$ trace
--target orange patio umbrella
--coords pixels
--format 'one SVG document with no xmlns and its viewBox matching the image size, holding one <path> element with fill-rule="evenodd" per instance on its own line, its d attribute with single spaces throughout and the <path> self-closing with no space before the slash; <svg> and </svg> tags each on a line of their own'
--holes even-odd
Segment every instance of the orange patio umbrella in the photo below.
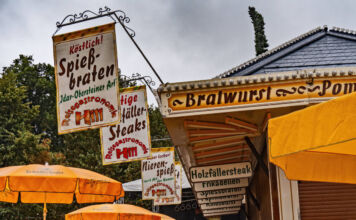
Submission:
<svg viewBox="0 0 356 220">
<path fill-rule="evenodd" d="M 89 203 L 112 202 L 124 196 L 124 191 L 120 182 L 89 170 L 71 167 L 67 167 L 59 165 L 47 165 L 32 164 L 34 165 L 14 166 L 0 168 L 0 201 L 4 202 L 17 203 L 19 195 L 21 195 L 21 202 L 26 203 L 44 203 L 44 210 L 43 215 L 45 220 L 47 215 L 46 203 L 58 203 L 69 204 L 73 202 L 73 196 L 75 195 L 77 203 Z"/>
<path fill-rule="evenodd" d="M 175 220 L 175 219 L 166 215 L 159 213 L 154 213 L 157 215 L 161 216 L 161 220 Z"/>
<path fill-rule="evenodd" d="M 96 220 L 100 219 L 111 220 L 160 220 L 166 219 L 160 216 L 160 214 L 154 213 L 144 208 L 132 205 L 124 204 L 102 204 L 98 205 L 94 205 L 82 208 L 70 213 L 65 215 L 65 220 Z"/>
</svg>

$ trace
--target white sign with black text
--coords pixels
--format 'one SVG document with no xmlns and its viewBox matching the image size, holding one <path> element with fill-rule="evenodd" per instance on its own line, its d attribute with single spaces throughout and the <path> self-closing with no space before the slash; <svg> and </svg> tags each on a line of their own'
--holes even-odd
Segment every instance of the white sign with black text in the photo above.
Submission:
<svg viewBox="0 0 356 220">
<path fill-rule="evenodd" d="M 233 207 L 240 207 L 242 203 L 242 201 L 240 200 L 234 200 L 232 201 L 228 201 L 218 202 L 212 203 L 200 204 L 200 208 L 203 210 L 204 209 L 214 209 L 218 208 Z"/>
<path fill-rule="evenodd" d="M 214 197 L 210 198 L 198 199 L 197 201 L 199 204 L 210 203 L 226 201 L 238 200 L 242 200 L 243 199 L 243 195 L 228 195 L 230 196 Z"/>
<path fill-rule="evenodd" d="M 217 197 L 233 195 L 239 195 L 247 193 L 245 188 L 230 188 L 228 189 L 223 189 L 217 190 L 205 191 L 197 192 L 196 194 L 196 198 L 199 199 L 208 198 Z"/>
<path fill-rule="evenodd" d="M 237 178 L 239 179 L 227 179 L 211 181 L 206 182 L 202 182 L 194 183 L 194 190 L 198 192 L 201 191 L 207 191 L 221 189 L 236 188 L 240 187 L 244 187 L 248 186 L 248 178 L 242 178 L 244 179 Z"/>
</svg>

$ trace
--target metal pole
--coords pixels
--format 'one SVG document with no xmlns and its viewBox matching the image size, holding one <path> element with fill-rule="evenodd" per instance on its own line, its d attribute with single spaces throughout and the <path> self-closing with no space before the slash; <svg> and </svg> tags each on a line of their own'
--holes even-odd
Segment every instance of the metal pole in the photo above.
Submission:
<svg viewBox="0 0 356 220">
<path fill-rule="evenodd" d="M 126 28 L 126 27 L 119 18 L 115 12 L 114 14 L 115 16 L 118 21 L 129 37 L 139 51 L 154 73 L 159 80 L 161 84 L 165 84 L 164 83 L 154 68 L 145 55 L 134 39 L 130 34 Z"/>
</svg>

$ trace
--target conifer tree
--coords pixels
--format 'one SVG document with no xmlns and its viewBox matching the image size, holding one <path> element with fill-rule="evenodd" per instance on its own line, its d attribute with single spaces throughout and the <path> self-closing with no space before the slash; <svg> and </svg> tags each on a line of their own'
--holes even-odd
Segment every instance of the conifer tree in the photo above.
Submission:
<svg viewBox="0 0 356 220">
<path fill-rule="evenodd" d="M 249 7 L 249 11 L 248 11 L 254 27 L 255 37 L 255 46 L 256 56 L 257 56 L 267 51 L 269 46 L 265 35 L 264 28 L 265 23 L 264 22 L 263 16 L 258 12 L 256 10 L 254 7 Z"/>
</svg>

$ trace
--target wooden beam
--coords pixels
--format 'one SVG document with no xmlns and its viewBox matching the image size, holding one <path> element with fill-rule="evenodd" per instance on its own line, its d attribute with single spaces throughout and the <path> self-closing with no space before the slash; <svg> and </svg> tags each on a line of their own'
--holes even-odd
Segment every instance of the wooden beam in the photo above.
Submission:
<svg viewBox="0 0 356 220">
<path fill-rule="evenodd" d="M 250 161 L 250 157 L 248 156 L 244 156 L 246 157 L 232 159 L 224 160 L 217 161 L 213 162 L 208 162 L 200 164 L 197 165 L 218 165 L 227 164 L 234 163 L 245 162 Z"/>
<path fill-rule="evenodd" d="M 236 127 L 222 123 L 211 122 L 193 121 L 189 120 L 185 120 L 184 123 L 184 127 L 187 129 L 191 128 L 202 129 L 200 128 L 207 129 L 211 129 L 228 130 L 236 130 Z"/>
<path fill-rule="evenodd" d="M 269 119 L 271 119 L 271 113 L 269 112 L 267 112 L 265 116 L 264 120 L 262 124 L 262 131 L 265 131 L 267 128 Z"/>
<path fill-rule="evenodd" d="M 246 189 L 247 196 L 252 199 L 253 203 L 258 210 L 260 210 L 260 204 L 256 198 L 255 197 L 250 190 L 250 189 L 248 186 Z"/>
<path fill-rule="evenodd" d="M 228 124 L 233 125 L 238 127 L 247 129 L 251 131 L 252 132 L 256 132 L 258 131 L 258 127 L 254 124 L 245 122 L 238 119 L 237 119 L 230 117 L 225 117 L 225 123 Z"/>
<path fill-rule="evenodd" d="M 246 134 L 250 131 L 247 129 L 240 128 L 233 131 L 228 131 L 216 129 L 209 129 L 199 130 L 201 129 L 195 130 L 188 130 L 187 132 L 190 137 L 203 136 L 220 135 L 237 135 Z"/>
<path fill-rule="evenodd" d="M 260 135 L 256 133 L 247 133 L 249 134 L 237 135 L 225 135 L 227 136 L 219 135 L 215 135 L 199 137 L 195 137 L 189 138 L 189 142 L 193 144 L 194 143 L 204 142 L 215 141 L 221 141 L 234 138 L 242 138 L 247 136 L 248 137 L 255 137 Z"/>
<path fill-rule="evenodd" d="M 193 152 L 198 152 L 206 150 L 220 149 L 221 148 L 230 146 L 239 145 L 245 143 L 245 140 L 242 138 L 233 138 L 235 139 L 224 140 L 226 141 L 217 142 L 206 144 L 199 143 L 194 145 L 192 148 Z"/>
<path fill-rule="evenodd" d="M 212 162 L 224 160 L 238 158 L 242 158 L 247 156 L 248 154 L 249 156 L 249 151 L 244 151 L 246 152 L 239 152 L 227 154 L 217 156 L 213 157 L 209 157 L 200 159 L 196 159 L 196 162 L 199 164 L 207 163 Z"/>
<path fill-rule="evenodd" d="M 215 140 L 224 139 L 226 137 L 231 137 L 231 135 L 208 135 L 210 136 L 196 137 L 190 137 L 189 140 L 190 143 L 196 143 L 204 141 Z M 241 137 L 243 136 L 239 135 L 237 136 Z"/>
<path fill-rule="evenodd" d="M 257 151 L 254 145 L 251 141 L 249 137 L 245 137 L 245 140 L 251 151 L 253 153 L 257 160 L 257 166 L 260 165 L 264 171 L 268 178 L 269 174 L 269 173 L 268 169 L 261 156 Z"/>
<path fill-rule="evenodd" d="M 195 153 L 195 158 L 198 159 L 202 158 L 215 156 L 225 154 L 236 152 L 247 151 L 249 151 L 249 148 L 246 146 L 248 145 L 240 144 L 242 145 L 238 145 L 231 147 L 221 148 L 219 149 L 211 150 Z"/>
</svg>

